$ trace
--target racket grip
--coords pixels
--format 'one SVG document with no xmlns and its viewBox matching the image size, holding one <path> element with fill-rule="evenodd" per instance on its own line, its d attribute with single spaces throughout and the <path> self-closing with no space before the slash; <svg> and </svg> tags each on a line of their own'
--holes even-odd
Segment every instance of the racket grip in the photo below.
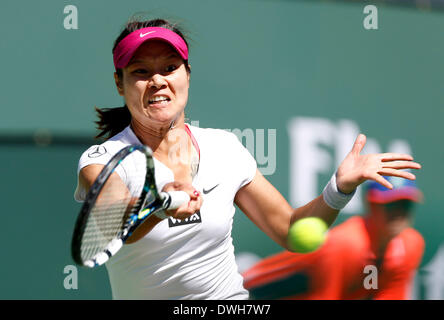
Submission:
<svg viewBox="0 0 444 320">
<path fill-rule="evenodd" d="M 171 191 L 167 192 L 162 192 L 161 195 L 165 200 L 164 200 L 167 205 L 165 209 L 176 209 L 180 207 L 181 205 L 190 201 L 190 197 L 186 192 L 182 191 Z"/>
</svg>

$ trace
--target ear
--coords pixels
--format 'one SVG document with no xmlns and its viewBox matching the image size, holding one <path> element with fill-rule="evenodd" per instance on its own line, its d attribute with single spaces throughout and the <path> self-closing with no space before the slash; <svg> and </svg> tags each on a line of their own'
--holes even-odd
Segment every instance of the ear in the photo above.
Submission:
<svg viewBox="0 0 444 320">
<path fill-rule="evenodd" d="M 124 95 L 123 84 L 121 80 L 118 76 L 116 72 L 114 72 L 114 77 L 116 85 L 119 95 L 123 96 Z"/>
</svg>

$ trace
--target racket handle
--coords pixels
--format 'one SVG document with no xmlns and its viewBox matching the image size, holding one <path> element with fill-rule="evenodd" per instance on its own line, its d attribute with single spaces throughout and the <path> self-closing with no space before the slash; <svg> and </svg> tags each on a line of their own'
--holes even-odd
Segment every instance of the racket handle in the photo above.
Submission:
<svg viewBox="0 0 444 320">
<path fill-rule="evenodd" d="M 182 191 L 171 191 L 167 192 L 161 192 L 160 197 L 164 199 L 165 209 L 176 209 L 180 207 L 183 203 L 186 203 L 190 201 L 190 197 L 186 192 Z"/>
</svg>

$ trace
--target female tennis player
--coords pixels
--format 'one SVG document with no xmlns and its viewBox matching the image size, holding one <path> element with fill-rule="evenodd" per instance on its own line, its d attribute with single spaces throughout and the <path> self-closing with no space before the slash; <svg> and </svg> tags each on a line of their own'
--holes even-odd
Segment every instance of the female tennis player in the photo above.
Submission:
<svg viewBox="0 0 444 320">
<path fill-rule="evenodd" d="M 115 153 L 129 144 L 143 144 L 149 146 L 154 153 L 156 184 L 162 191 L 181 190 L 189 193 L 190 201 L 179 208 L 147 219 L 132 235 L 124 246 L 106 265 L 109 275 L 114 299 L 248 299 L 249 295 L 243 286 L 243 280 L 237 269 L 231 235 L 235 204 L 269 237 L 288 250 L 287 236 L 290 225 L 299 218 L 310 216 L 320 217 L 331 225 L 340 211 L 351 198 L 357 186 L 369 178 L 389 188 L 391 184 L 381 176 L 386 175 L 415 180 L 415 175 L 400 169 L 420 169 L 409 155 L 388 153 L 382 154 L 360 155 L 367 138 L 362 134 L 358 136 L 350 152 L 340 165 L 321 195 L 302 207 L 293 209 L 280 193 L 259 172 L 254 159 L 233 134 L 223 130 L 193 127 L 185 123 L 185 109 L 187 104 L 191 70 L 188 60 L 188 44 L 180 29 L 166 20 L 156 20 L 129 22 L 115 42 L 113 50 L 116 88 L 126 103 L 120 108 L 98 110 L 100 135 L 108 139 L 103 144 L 94 146 L 85 151 L 79 161 L 78 185 L 75 194 L 76 200 L 81 201 L 102 168 Z M 115 173 L 123 176 L 129 172 Z M 124 170 L 131 171 L 131 165 Z"/>
</svg>

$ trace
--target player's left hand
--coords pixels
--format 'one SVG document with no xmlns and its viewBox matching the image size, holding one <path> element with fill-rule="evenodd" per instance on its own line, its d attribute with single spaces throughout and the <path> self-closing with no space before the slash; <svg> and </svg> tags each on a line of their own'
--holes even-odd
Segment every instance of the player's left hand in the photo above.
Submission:
<svg viewBox="0 0 444 320">
<path fill-rule="evenodd" d="M 367 180 L 373 180 L 390 189 L 394 187 L 382 176 L 394 176 L 412 180 L 416 179 L 415 175 L 401 169 L 420 169 L 421 165 L 413 161 L 413 157 L 407 154 L 391 153 L 372 154 L 364 155 L 360 154 L 366 143 L 366 136 L 363 134 L 359 134 L 354 144 L 352 149 L 340 165 L 336 174 L 336 180 L 338 189 L 344 193 L 351 193 L 362 183 Z"/>
</svg>

